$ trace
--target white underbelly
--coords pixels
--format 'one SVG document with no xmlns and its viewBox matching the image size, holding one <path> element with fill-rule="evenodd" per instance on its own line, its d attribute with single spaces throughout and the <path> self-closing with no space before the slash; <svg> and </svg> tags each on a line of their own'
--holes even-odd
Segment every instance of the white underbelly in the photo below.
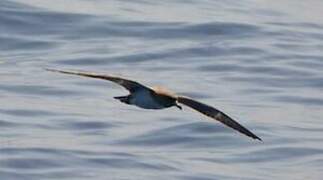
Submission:
<svg viewBox="0 0 323 180">
<path fill-rule="evenodd" d="M 143 90 L 141 91 L 136 91 L 136 92 L 132 94 L 132 98 L 130 100 L 130 104 L 132 104 L 142 108 L 149 109 L 160 109 L 165 108 L 165 107 L 161 105 L 157 102 L 151 97 L 151 93 L 149 91 Z"/>
</svg>

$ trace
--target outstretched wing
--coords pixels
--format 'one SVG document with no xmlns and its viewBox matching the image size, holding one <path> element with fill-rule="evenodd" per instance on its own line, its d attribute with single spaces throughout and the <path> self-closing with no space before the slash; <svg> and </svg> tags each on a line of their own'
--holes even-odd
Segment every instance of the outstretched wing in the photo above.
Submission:
<svg viewBox="0 0 323 180">
<path fill-rule="evenodd" d="M 94 78 L 106 80 L 111 81 L 118 84 L 122 86 L 132 93 L 132 91 L 133 93 L 136 89 L 141 88 L 149 90 L 151 89 L 137 82 L 119 77 L 115 76 L 106 75 L 102 74 L 93 73 L 89 72 L 73 71 L 69 71 L 52 69 L 46 69 L 46 70 L 54 72 L 58 72 L 60 73 L 77 75 L 82 76 Z"/>
<path fill-rule="evenodd" d="M 247 129 L 231 118 L 227 115 L 220 111 L 210 106 L 194 100 L 186 97 L 182 97 L 180 96 L 176 98 L 178 102 L 188 106 L 205 115 L 219 121 L 224 124 L 240 132 L 241 133 L 246 135 L 252 138 L 262 141 L 261 138 L 258 137 Z"/>
</svg>

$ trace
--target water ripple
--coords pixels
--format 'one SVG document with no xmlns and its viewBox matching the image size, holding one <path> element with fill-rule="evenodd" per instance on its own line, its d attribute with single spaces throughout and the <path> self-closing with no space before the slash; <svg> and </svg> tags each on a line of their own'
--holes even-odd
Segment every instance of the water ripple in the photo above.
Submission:
<svg viewBox="0 0 323 180">
<path fill-rule="evenodd" d="M 323 155 L 323 150 L 321 149 L 314 148 L 300 147 L 275 147 L 271 148 L 268 148 L 260 150 L 258 150 L 246 153 L 237 155 L 234 159 L 234 162 L 245 162 L 245 161 L 257 163 L 262 162 L 268 162 L 269 159 L 273 160 L 271 161 L 275 161 L 278 159 L 282 160 L 280 161 L 285 161 L 295 159 L 303 159 L 307 157 L 308 156 L 315 156 L 319 154 Z"/>
<path fill-rule="evenodd" d="M 21 158 L 13 159 L 15 158 L 12 158 L 8 159 L 2 159 L 1 167 L 3 168 L 7 168 L 24 169 L 36 169 L 40 170 L 43 169 L 50 170 L 51 168 L 55 168 L 62 167 L 62 164 L 57 163 L 53 163 L 52 161 L 47 159 L 29 158 Z"/>
<path fill-rule="evenodd" d="M 96 36 L 100 37 L 103 36 L 110 36 L 150 38 L 150 39 L 161 38 L 172 38 L 170 39 L 179 38 L 187 38 L 188 36 L 191 38 L 198 38 L 212 36 L 225 36 L 230 37 L 232 36 L 242 38 L 251 36 L 260 33 L 260 28 L 253 25 L 246 24 L 232 23 L 228 23 L 216 22 L 199 24 L 167 23 L 164 24 L 160 23 L 138 22 L 130 22 L 114 23 L 103 21 L 104 22 L 97 23 L 84 29 L 79 32 L 82 34 L 87 34 L 91 33 L 91 37 Z M 71 34 L 71 37 L 78 35 L 76 34 Z M 106 23 L 106 26 L 101 25 Z M 99 26 L 95 25 L 99 24 Z"/>
<path fill-rule="evenodd" d="M 57 115 L 57 113 L 49 112 L 51 111 L 35 110 L 19 109 L 0 109 L 0 113 L 8 115 L 16 116 L 27 117 L 45 116 L 53 116 Z"/>
<path fill-rule="evenodd" d="M 200 123 L 194 123 L 174 126 L 157 130 L 152 131 L 129 139 L 118 141 L 117 144 L 135 145 L 152 146 L 181 146 L 195 148 L 218 146 L 223 146 L 228 145 L 228 141 L 233 142 L 234 137 L 230 136 L 235 133 L 232 130 L 222 126 L 211 123 L 198 122 Z M 243 145 L 243 141 L 238 144 Z"/>
<path fill-rule="evenodd" d="M 64 90 L 58 89 L 54 87 L 43 86 L 39 85 L 18 85 L 0 84 L 0 90 L 9 92 L 10 93 L 24 94 L 35 95 L 42 95 L 40 94 L 47 95 L 58 95 L 62 96 L 63 95 L 67 96 L 77 95 L 78 93 L 79 92 Z"/>
<path fill-rule="evenodd" d="M 294 96 L 288 95 L 290 96 L 285 95 L 287 96 L 276 96 L 274 99 L 274 100 L 287 103 L 290 103 L 304 105 L 312 105 L 323 106 L 323 98 L 317 97 L 304 97 Z"/>
</svg>

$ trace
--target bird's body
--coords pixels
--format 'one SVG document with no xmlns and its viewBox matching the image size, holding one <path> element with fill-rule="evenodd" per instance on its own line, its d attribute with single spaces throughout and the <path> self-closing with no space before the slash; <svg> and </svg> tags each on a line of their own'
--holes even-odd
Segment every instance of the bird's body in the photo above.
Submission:
<svg viewBox="0 0 323 180">
<path fill-rule="evenodd" d="M 165 92 L 160 92 L 157 90 L 146 89 L 142 88 L 137 90 L 133 92 L 129 95 L 128 96 L 124 96 L 114 97 L 116 99 L 120 100 L 120 101 L 130 105 L 134 105 L 145 109 L 162 109 L 171 107 L 175 105 L 176 106 L 177 105 L 180 109 L 180 106 L 176 104 L 176 97 L 170 96 L 169 95 L 164 93 Z"/>
<path fill-rule="evenodd" d="M 136 91 L 129 96 L 130 99 L 129 100 L 130 103 L 129 104 L 138 106 L 139 107 L 146 109 L 161 109 L 166 108 L 171 106 L 164 105 L 158 101 L 157 101 L 155 97 L 154 99 L 153 92 L 149 91 L 145 89 L 140 90 Z"/>
<path fill-rule="evenodd" d="M 71 74 L 94 78 L 102 79 L 111 81 L 116 83 L 122 86 L 127 89 L 130 93 L 129 95 L 123 96 L 114 97 L 122 102 L 130 105 L 134 105 L 146 109 L 162 109 L 172 107 L 174 106 L 180 109 L 183 108 L 177 103 L 183 104 L 213 119 L 217 120 L 230 127 L 252 138 L 262 140 L 254 134 L 224 113 L 210 106 L 187 97 L 178 96 L 160 87 L 152 88 L 143 85 L 137 82 L 123 78 L 115 76 L 105 75 L 87 72 L 67 71 L 58 70 L 52 69 L 46 69 L 49 71 L 58 72 L 66 74 Z"/>
</svg>

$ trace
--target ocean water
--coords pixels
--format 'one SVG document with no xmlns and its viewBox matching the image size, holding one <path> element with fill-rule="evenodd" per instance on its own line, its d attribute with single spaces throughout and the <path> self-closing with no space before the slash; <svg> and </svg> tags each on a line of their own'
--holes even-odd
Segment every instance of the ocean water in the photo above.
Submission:
<svg viewBox="0 0 323 180">
<path fill-rule="evenodd" d="M 195 180 L 238 179 L 323 179 L 323 4 L 322 0 L 296 1 L 291 0 L 269 1 L 243 0 L 239 1 L 227 0 L 166 0 L 162 1 L 132 0 L 107 1 L 101 0 L 56 0 L 0 0 L 0 176 L 0 180 L 93 179 L 97 180 L 120 179 L 172 179 Z M 182 111 L 172 108 L 158 111 L 146 110 L 114 101 L 113 96 L 125 95 L 127 91 L 110 82 L 49 72 L 43 68 L 54 68 L 72 70 L 82 70 L 126 76 L 148 85 L 162 85 L 179 94 L 186 95 L 216 107 L 228 114 L 262 138 L 263 142 L 253 140 L 186 108 Z"/>
</svg>

